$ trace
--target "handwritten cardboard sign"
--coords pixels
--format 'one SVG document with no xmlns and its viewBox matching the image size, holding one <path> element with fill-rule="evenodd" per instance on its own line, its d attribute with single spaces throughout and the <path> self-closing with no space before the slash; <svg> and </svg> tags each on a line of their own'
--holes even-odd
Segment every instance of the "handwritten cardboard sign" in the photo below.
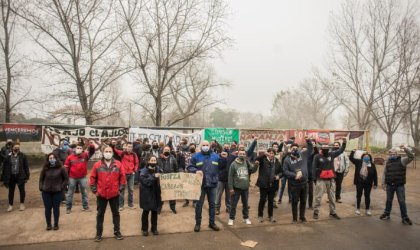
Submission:
<svg viewBox="0 0 420 250">
<path fill-rule="evenodd" d="M 201 193 L 202 177 L 196 174 L 188 173 L 170 173 L 168 174 L 162 174 L 160 177 L 161 195 L 162 201 L 171 200 L 183 199 L 194 200 L 199 200 Z"/>
</svg>

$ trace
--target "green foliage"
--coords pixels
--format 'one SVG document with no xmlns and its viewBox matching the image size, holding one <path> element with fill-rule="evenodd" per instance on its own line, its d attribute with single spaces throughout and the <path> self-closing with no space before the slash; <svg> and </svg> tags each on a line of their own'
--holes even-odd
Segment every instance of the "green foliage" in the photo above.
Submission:
<svg viewBox="0 0 420 250">
<path fill-rule="evenodd" d="M 213 127 L 217 127 L 232 128 L 237 126 L 237 122 L 238 116 L 237 112 L 236 112 L 232 110 L 227 110 L 225 111 L 219 108 L 215 108 L 215 110 L 210 114 L 211 124 Z"/>
<path fill-rule="evenodd" d="M 370 148 L 370 152 L 374 154 L 381 153 L 387 153 L 387 149 L 383 147 L 371 146 Z"/>
</svg>

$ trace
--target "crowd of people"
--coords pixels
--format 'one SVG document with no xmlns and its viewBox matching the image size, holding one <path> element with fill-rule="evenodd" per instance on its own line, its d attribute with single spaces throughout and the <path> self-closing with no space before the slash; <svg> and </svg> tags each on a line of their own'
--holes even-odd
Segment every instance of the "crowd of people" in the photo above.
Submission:
<svg viewBox="0 0 420 250">
<path fill-rule="evenodd" d="M 160 179 L 161 174 L 181 172 L 193 173 L 202 176 L 201 194 L 198 200 L 192 202 L 195 212 L 195 233 L 201 230 L 203 204 L 206 196 L 209 209 L 209 228 L 215 231 L 221 230 L 215 221 L 215 216 L 221 213 L 223 193 L 226 211 L 229 215 L 228 226 L 234 226 L 237 206 L 241 198 L 243 224 L 252 225 L 249 215 L 249 190 L 251 183 L 251 174 L 258 173 L 256 185 L 259 189 L 258 221 L 263 222 L 267 218 L 269 222 L 276 222 L 273 208 L 277 207 L 276 203 L 281 204 L 286 185 L 289 193 L 288 198 L 291 205 L 293 223 L 307 223 L 306 210 L 313 210 L 313 219 L 318 219 L 323 193 L 327 192 L 330 218 L 341 219 L 337 213 L 336 203 L 341 203 L 341 188 L 344 177 L 349 173 L 349 162 L 354 164 L 354 184 L 356 188 L 356 207 L 355 214 L 361 215 L 360 207 L 362 195 L 365 199 L 365 215 L 372 215 L 370 207 L 370 196 L 372 188 L 376 189 L 378 185 L 378 175 L 372 156 L 367 152 L 356 158 L 356 150 L 352 150 L 348 158 L 345 152 L 347 142 L 344 137 L 341 142 L 335 141 L 331 149 L 328 144 L 321 145 L 311 138 L 305 137 L 306 145 L 298 145 L 293 137 L 286 141 L 274 142 L 268 150 L 255 152 L 258 138 L 254 136 L 253 141 L 248 148 L 242 143 L 233 142 L 222 146 L 216 141 L 202 141 L 199 146 L 184 137 L 177 146 L 173 144 L 172 138 L 166 143 L 139 138 L 134 142 L 125 142 L 114 140 L 105 140 L 100 149 L 91 140 L 86 143 L 81 139 L 71 143 L 63 139 L 58 147 L 47 155 L 39 179 L 39 188 L 45 209 L 46 230 L 59 230 L 60 204 L 66 203 L 66 214 L 71 214 L 74 194 L 80 189 L 83 211 L 90 211 L 88 196 L 89 189 L 97 198 L 96 233 L 95 241 L 102 241 L 104 215 L 108 202 L 111 209 L 115 238 L 119 240 L 123 239 L 120 226 L 120 212 L 124 209 L 126 188 L 128 209 L 135 209 L 133 193 L 135 185 L 139 185 L 139 203 L 142 210 L 141 221 L 141 231 L 144 236 L 149 236 L 149 213 L 152 235 L 158 235 L 158 217 L 164 204 L 161 198 Z M 401 212 L 402 224 L 413 225 L 407 214 L 405 199 L 406 167 L 415 157 L 408 146 L 400 146 L 407 156 L 401 157 L 395 149 L 390 150 L 385 166 L 381 184 L 387 195 L 384 213 L 379 218 L 383 220 L 389 220 L 394 196 L 396 192 Z M 8 213 L 13 211 L 15 187 L 18 186 L 20 197 L 20 211 L 25 210 L 25 183 L 30 179 L 30 174 L 27 157 L 21 152 L 19 143 L 8 140 L 1 150 L 0 159 L 3 168 L 1 180 L 8 189 Z M 97 150 L 101 150 L 102 158 L 93 164 L 88 180 L 88 163 Z M 172 213 L 177 214 L 175 199 L 168 202 Z M 189 206 L 190 201 L 185 199 L 183 207 Z M 264 217 L 266 203 L 268 216 Z M 278 201 L 274 200 L 279 192 Z"/>
</svg>

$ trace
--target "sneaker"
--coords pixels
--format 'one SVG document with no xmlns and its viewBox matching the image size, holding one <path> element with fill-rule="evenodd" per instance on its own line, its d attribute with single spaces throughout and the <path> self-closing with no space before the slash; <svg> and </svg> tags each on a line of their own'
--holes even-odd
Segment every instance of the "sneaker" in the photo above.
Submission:
<svg viewBox="0 0 420 250">
<path fill-rule="evenodd" d="M 277 204 L 275 203 L 277 202 L 273 202 L 273 208 L 278 208 Z"/>
<path fill-rule="evenodd" d="M 300 219 L 300 222 L 304 224 L 306 224 L 308 222 L 305 217 L 304 217 Z"/>
<path fill-rule="evenodd" d="M 337 199 L 336 202 L 337 203 L 342 203 L 342 200 L 341 199 Z"/>
<path fill-rule="evenodd" d="M 233 226 L 234 222 L 234 220 L 230 219 L 228 221 L 228 225 L 231 226 Z"/>
<path fill-rule="evenodd" d="M 341 219 L 337 214 L 330 214 L 330 217 L 338 220 Z"/>
<path fill-rule="evenodd" d="M 297 220 L 293 220 L 292 222 L 293 224 L 297 224 L 299 222 Z"/>
<path fill-rule="evenodd" d="M 200 225 L 195 225 L 194 230 L 194 232 L 200 232 Z"/>
<path fill-rule="evenodd" d="M 367 209 L 366 211 L 366 215 L 369 216 L 373 215 L 372 214 L 370 209 Z"/>
<path fill-rule="evenodd" d="M 406 225 L 412 225 L 412 221 L 407 217 L 406 217 L 402 219 L 402 223 Z"/>
<path fill-rule="evenodd" d="M 71 213 L 71 209 L 67 209 L 66 212 L 66 214 L 70 214 Z"/>
<path fill-rule="evenodd" d="M 271 218 L 270 216 L 269 221 L 273 223 L 277 221 L 272 217 Z"/>
<path fill-rule="evenodd" d="M 133 210 L 137 208 L 133 205 L 132 205 L 128 207 L 130 208 L 128 209 L 132 209 Z"/>
<path fill-rule="evenodd" d="M 261 223 L 265 221 L 264 220 L 263 217 L 258 217 L 258 221 Z"/>
<path fill-rule="evenodd" d="M 248 225 L 251 225 L 252 223 L 249 218 L 245 219 L 244 218 L 244 223 Z"/>
<path fill-rule="evenodd" d="M 313 219 L 319 219 L 319 214 L 315 213 L 313 215 Z"/>
<path fill-rule="evenodd" d="M 102 236 L 100 235 L 96 235 L 95 240 L 95 242 L 99 242 L 102 241 Z"/>
<path fill-rule="evenodd" d="M 383 213 L 380 217 L 381 220 L 390 220 L 390 216 L 384 213 L 384 215 Z"/>
<path fill-rule="evenodd" d="M 59 226 L 58 225 L 54 225 L 53 230 L 59 230 Z"/>
<path fill-rule="evenodd" d="M 118 231 L 114 233 L 114 235 L 115 239 L 120 240 L 122 240 L 124 238 L 120 232 L 121 231 Z"/>
<path fill-rule="evenodd" d="M 361 214 L 359 209 L 356 209 L 355 213 L 356 215 L 360 215 Z"/>
<path fill-rule="evenodd" d="M 22 203 L 21 202 L 19 209 L 19 211 L 24 211 L 25 209 L 25 205 Z"/>
<path fill-rule="evenodd" d="M 8 212 L 14 211 L 13 210 L 13 206 L 11 205 L 9 205 L 7 211 Z"/>
<path fill-rule="evenodd" d="M 148 231 L 142 231 L 142 235 L 144 236 L 148 236 Z"/>
<path fill-rule="evenodd" d="M 119 210 L 120 212 L 123 211 L 124 208 L 123 207 L 119 207 Z"/>
<path fill-rule="evenodd" d="M 47 225 L 46 230 L 48 231 L 52 229 L 52 226 L 51 225 Z"/>
<path fill-rule="evenodd" d="M 153 235 L 159 235 L 159 232 L 157 230 L 153 230 L 155 231 L 152 231 Z"/>
<path fill-rule="evenodd" d="M 221 229 L 215 224 L 210 224 L 209 227 L 210 228 L 214 231 L 218 231 Z"/>
<path fill-rule="evenodd" d="M 90 208 L 88 207 L 84 208 L 83 207 L 82 211 L 87 212 L 91 212 Z"/>
</svg>

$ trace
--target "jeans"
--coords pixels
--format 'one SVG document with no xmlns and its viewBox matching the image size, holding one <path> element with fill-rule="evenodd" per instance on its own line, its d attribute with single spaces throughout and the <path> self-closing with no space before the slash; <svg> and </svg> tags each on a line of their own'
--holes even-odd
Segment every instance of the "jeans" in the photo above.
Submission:
<svg viewBox="0 0 420 250">
<path fill-rule="evenodd" d="M 127 175 L 126 176 L 127 184 L 125 187 L 124 185 L 122 189 L 119 198 L 119 207 L 124 207 L 125 188 L 127 186 L 128 190 L 128 205 L 129 207 L 133 207 L 133 199 L 134 183 L 135 175 L 133 174 L 129 174 Z"/>
<path fill-rule="evenodd" d="M 228 186 L 228 182 L 223 182 L 219 181 L 217 186 L 216 199 L 216 209 L 219 210 L 220 210 L 221 206 L 221 201 L 223 193 L 225 193 L 225 205 L 227 209 L 230 209 L 231 207 L 231 203 Z"/>
<path fill-rule="evenodd" d="M 176 211 L 176 200 L 169 200 L 169 204 L 170 208 L 172 211 Z M 164 204 L 164 202 L 163 200 L 158 208 L 158 212 L 160 212 L 161 211 Z"/>
<path fill-rule="evenodd" d="M 313 198 L 314 190 L 314 181 L 310 180 L 308 182 L 308 205 L 311 209 L 313 206 L 313 202 L 314 196 Z"/>
<path fill-rule="evenodd" d="M 391 212 L 392 208 L 392 204 L 394 196 L 394 192 L 395 194 L 396 192 L 398 201 L 400 208 L 401 216 L 403 219 L 408 217 L 407 213 L 407 209 L 405 199 L 405 187 L 406 186 L 402 185 L 397 186 L 387 185 L 386 188 L 387 196 L 386 203 L 386 207 L 384 213 L 388 215 L 389 216 Z"/>
<path fill-rule="evenodd" d="M 211 225 L 215 224 L 215 209 L 216 191 L 217 187 L 203 187 L 202 186 L 201 191 L 200 199 L 197 201 L 195 209 L 195 215 L 196 225 L 201 225 L 202 215 L 202 209 L 204 201 L 205 196 L 207 195 L 207 197 L 209 205 L 209 225 Z"/>
<path fill-rule="evenodd" d="M 141 218 L 141 223 L 142 227 L 141 230 L 144 231 L 148 231 L 149 225 L 148 221 L 149 213 L 150 211 L 151 213 L 151 230 L 152 232 L 157 231 L 157 225 L 158 213 L 157 211 L 143 210 Z"/>
<path fill-rule="evenodd" d="M 249 190 L 247 189 L 245 190 L 234 188 L 234 193 L 231 200 L 231 205 L 229 218 L 233 220 L 235 219 L 236 213 L 236 209 L 239 199 L 240 198 L 241 198 L 242 204 L 242 211 L 243 219 L 248 219 L 249 217 L 248 202 Z"/>
<path fill-rule="evenodd" d="M 25 189 L 25 181 L 23 180 L 19 180 L 19 176 L 17 175 L 11 175 L 8 189 L 9 189 L 8 197 L 9 201 L 9 205 L 11 205 L 12 207 L 14 200 L 14 194 L 16 185 L 18 186 L 20 197 L 20 203 L 24 203 L 26 194 Z"/>
<path fill-rule="evenodd" d="M 327 191 L 328 198 L 329 200 L 329 204 L 330 214 L 336 214 L 335 201 L 335 183 L 334 179 L 326 180 L 322 179 L 318 179 L 316 183 L 315 192 L 314 214 L 319 214 L 320 205 L 321 203 L 322 197 L 325 191 Z"/>
<path fill-rule="evenodd" d="M 342 184 L 344 177 L 344 173 L 336 173 L 335 184 L 336 182 L 336 190 L 335 192 L 336 200 L 341 200 L 341 196 Z"/>
<path fill-rule="evenodd" d="M 62 200 L 63 192 L 42 192 L 42 197 L 45 209 L 45 216 L 47 225 L 51 225 L 51 210 L 53 210 L 54 220 L 54 225 L 58 225 L 59 221 L 60 211 L 60 204 Z"/>
<path fill-rule="evenodd" d="M 289 185 L 289 181 L 288 183 L 287 177 L 283 176 L 281 179 L 281 187 L 279 195 L 279 201 L 282 201 L 282 197 L 286 187 L 286 183 L 287 183 L 288 195 L 289 201 L 292 201 L 292 196 L 291 191 Z"/>
<path fill-rule="evenodd" d="M 268 215 L 269 217 L 273 217 L 273 203 L 276 190 L 276 185 L 273 185 L 273 186 L 266 188 L 261 188 L 260 186 L 260 197 L 258 209 L 258 217 L 263 217 L 263 212 L 266 201 L 268 200 Z"/>
<path fill-rule="evenodd" d="M 299 202 L 299 218 L 304 220 L 305 216 L 306 203 L 307 191 L 307 185 L 305 184 L 306 185 L 301 185 L 295 186 L 291 185 L 292 201 L 292 210 L 293 220 L 296 221 L 298 216 L 297 215 L 297 210 L 298 204 Z"/>
<path fill-rule="evenodd" d="M 82 196 L 82 204 L 84 209 L 86 209 L 89 207 L 88 204 L 87 184 L 87 177 L 85 176 L 86 177 L 76 179 L 74 178 L 69 177 L 69 186 L 67 196 L 67 209 L 71 211 L 73 199 L 73 195 L 77 184 L 81 184 L 80 185 Z"/>
<path fill-rule="evenodd" d="M 112 215 L 112 219 L 114 227 L 114 233 L 119 232 L 120 230 L 120 215 L 118 210 L 119 202 L 119 196 L 113 197 L 115 198 L 108 199 L 98 196 L 97 197 L 97 214 L 96 223 L 97 235 L 102 235 L 103 230 L 103 226 L 104 216 L 108 202 L 109 204 L 111 209 Z"/>
<path fill-rule="evenodd" d="M 358 183 L 356 185 L 356 205 L 357 209 L 360 209 L 361 198 L 364 191 L 365 201 L 365 207 L 367 211 L 370 207 L 370 195 L 372 187 L 372 184 Z"/>
</svg>

